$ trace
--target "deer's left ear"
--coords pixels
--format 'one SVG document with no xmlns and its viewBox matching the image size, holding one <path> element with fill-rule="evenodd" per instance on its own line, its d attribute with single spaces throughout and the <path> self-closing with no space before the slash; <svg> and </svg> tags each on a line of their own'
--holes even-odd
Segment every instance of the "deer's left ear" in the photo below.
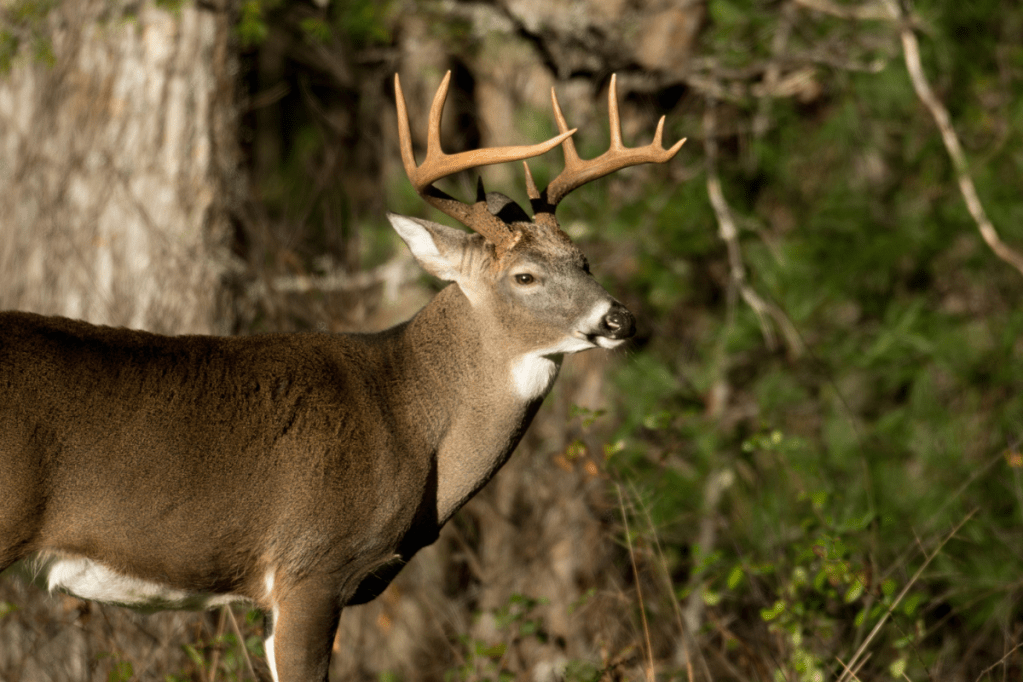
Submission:
<svg viewBox="0 0 1023 682">
<path fill-rule="evenodd" d="M 442 280 L 458 282 L 463 279 L 459 266 L 463 261 L 462 254 L 469 244 L 470 234 L 460 230 L 426 220 L 388 213 L 387 217 L 398 234 L 408 246 L 416 260 L 426 271 Z"/>
</svg>

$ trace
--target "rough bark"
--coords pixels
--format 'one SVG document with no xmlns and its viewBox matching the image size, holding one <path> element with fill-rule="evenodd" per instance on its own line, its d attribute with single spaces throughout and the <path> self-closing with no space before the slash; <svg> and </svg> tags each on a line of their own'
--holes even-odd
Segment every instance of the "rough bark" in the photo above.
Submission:
<svg viewBox="0 0 1023 682">
<path fill-rule="evenodd" d="M 231 215 L 240 197 L 235 96 L 236 59 L 230 48 L 230 13 L 186 4 L 175 11 L 157 7 L 152 0 L 133 4 L 100 0 L 66 0 L 55 5 L 43 22 L 43 35 L 55 58 L 52 65 L 36 59 L 26 43 L 7 74 L 0 74 L 0 309 L 22 309 L 168 333 L 210 333 L 228 329 L 221 283 L 225 268 Z M 133 679 L 156 679 L 193 667 L 181 646 L 202 631 L 202 614 L 158 614 L 144 619 L 124 609 L 91 604 L 61 595 L 50 596 L 18 579 L 1 579 L 0 606 L 13 603 L 15 610 L 0 620 L 0 680 L 106 680 L 123 661 L 133 665 Z"/>
<path fill-rule="evenodd" d="M 228 49 L 228 15 L 187 4 L 174 13 L 148 2 L 134 6 L 97 0 L 70 0 L 54 7 L 46 21 L 56 63 L 47 66 L 24 50 L 9 73 L 0 79 L 0 283 L 0 307 L 66 315 L 95 322 L 177 333 L 210 331 L 225 328 L 219 318 L 219 278 L 225 263 L 224 243 L 229 232 L 228 215 L 237 187 L 232 58 Z"/>
</svg>

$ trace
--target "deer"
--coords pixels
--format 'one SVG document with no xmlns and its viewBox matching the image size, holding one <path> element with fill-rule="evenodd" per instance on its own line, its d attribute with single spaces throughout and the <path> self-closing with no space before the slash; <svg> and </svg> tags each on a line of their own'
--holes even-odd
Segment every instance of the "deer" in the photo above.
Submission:
<svg viewBox="0 0 1023 682">
<path fill-rule="evenodd" d="M 243 601 L 265 613 L 265 654 L 273 682 L 327 681 L 331 650 L 342 609 L 375 599 L 419 549 L 435 542 L 443 525 L 497 473 L 516 447 L 559 373 L 564 356 L 594 348 L 615 349 L 635 334 L 635 317 L 592 277 L 586 257 L 560 228 L 554 209 L 574 189 L 625 167 L 671 160 L 686 140 L 663 149 L 663 115 L 650 145 L 629 149 L 622 144 L 615 76 L 609 87 L 610 147 L 591 161 L 580 158 L 553 88 L 551 98 L 559 134 L 539 144 L 444 153 L 440 146 L 440 125 L 451 73 L 439 85 L 429 113 L 426 159 L 417 165 L 400 79 L 394 77 L 400 153 L 408 179 L 422 199 L 471 230 L 388 213 L 390 223 L 425 272 L 450 283 L 410 320 L 376 334 L 282 333 L 246 336 L 168 336 L 16 311 L 0 312 L 0 572 L 19 561 L 30 562 L 44 587 L 80 598 L 142 610 L 205 609 Z M 478 187 L 475 203 L 462 203 L 433 184 L 459 171 L 522 160 L 532 216 L 507 196 Z M 565 168 L 539 192 L 526 161 L 561 145 Z"/>
</svg>

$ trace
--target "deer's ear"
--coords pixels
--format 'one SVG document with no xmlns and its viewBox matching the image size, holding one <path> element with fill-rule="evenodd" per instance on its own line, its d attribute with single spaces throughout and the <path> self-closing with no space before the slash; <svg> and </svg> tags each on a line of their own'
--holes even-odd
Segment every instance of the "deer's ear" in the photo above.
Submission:
<svg viewBox="0 0 1023 682">
<path fill-rule="evenodd" d="M 442 280 L 458 282 L 463 278 L 458 266 L 463 262 L 462 255 L 469 244 L 470 235 L 463 231 L 426 220 L 388 213 L 387 216 L 393 227 L 409 248 L 416 260 L 426 271 Z"/>
</svg>

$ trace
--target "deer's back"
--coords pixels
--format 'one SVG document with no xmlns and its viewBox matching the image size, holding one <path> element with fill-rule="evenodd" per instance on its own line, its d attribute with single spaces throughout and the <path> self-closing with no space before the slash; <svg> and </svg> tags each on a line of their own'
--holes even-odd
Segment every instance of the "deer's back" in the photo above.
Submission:
<svg viewBox="0 0 1023 682">
<path fill-rule="evenodd" d="M 351 337 L 321 334 L 286 334 L 248 337 L 166 336 L 93 325 L 68 319 L 9 312 L 0 314 L 0 484 L 3 494 L 30 497 L 49 509 L 41 518 L 74 518 L 78 524 L 37 528 L 36 549 L 57 548 L 88 554 L 90 538 L 103 536 L 111 553 L 124 552 L 138 566 L 141 546 L 152 540 L 153 571 L 188 574 L 201 583 L 201 574 L 220 575 L 258 543 L 287 546 L 292 555 L 279 561 L 302 561 L 302 552 L 321 552 L 337 538 L 351 536 L 354 528 L 379 525 L 385 517 L 408 514 L 392 501 L 375 499 L 382 468 L 395 480 L 415 473 L 396 470 L 398 459 L 387 454 L 393 450 L 372 375 L 361 371 L 367 350 Z M 175 547 L 160 536 L 171 527 L 184 542 L 208 544 L 209 566 L 174 566 Z M 330 507 L 333 517 L 318 524 L 319 537 L 294 538 L 295 524 Z M 382 428 L 366 431 L 365 423 L 380 423 Z M 209 590 L 228 586 L 202 585 Z"/>
</svg>

